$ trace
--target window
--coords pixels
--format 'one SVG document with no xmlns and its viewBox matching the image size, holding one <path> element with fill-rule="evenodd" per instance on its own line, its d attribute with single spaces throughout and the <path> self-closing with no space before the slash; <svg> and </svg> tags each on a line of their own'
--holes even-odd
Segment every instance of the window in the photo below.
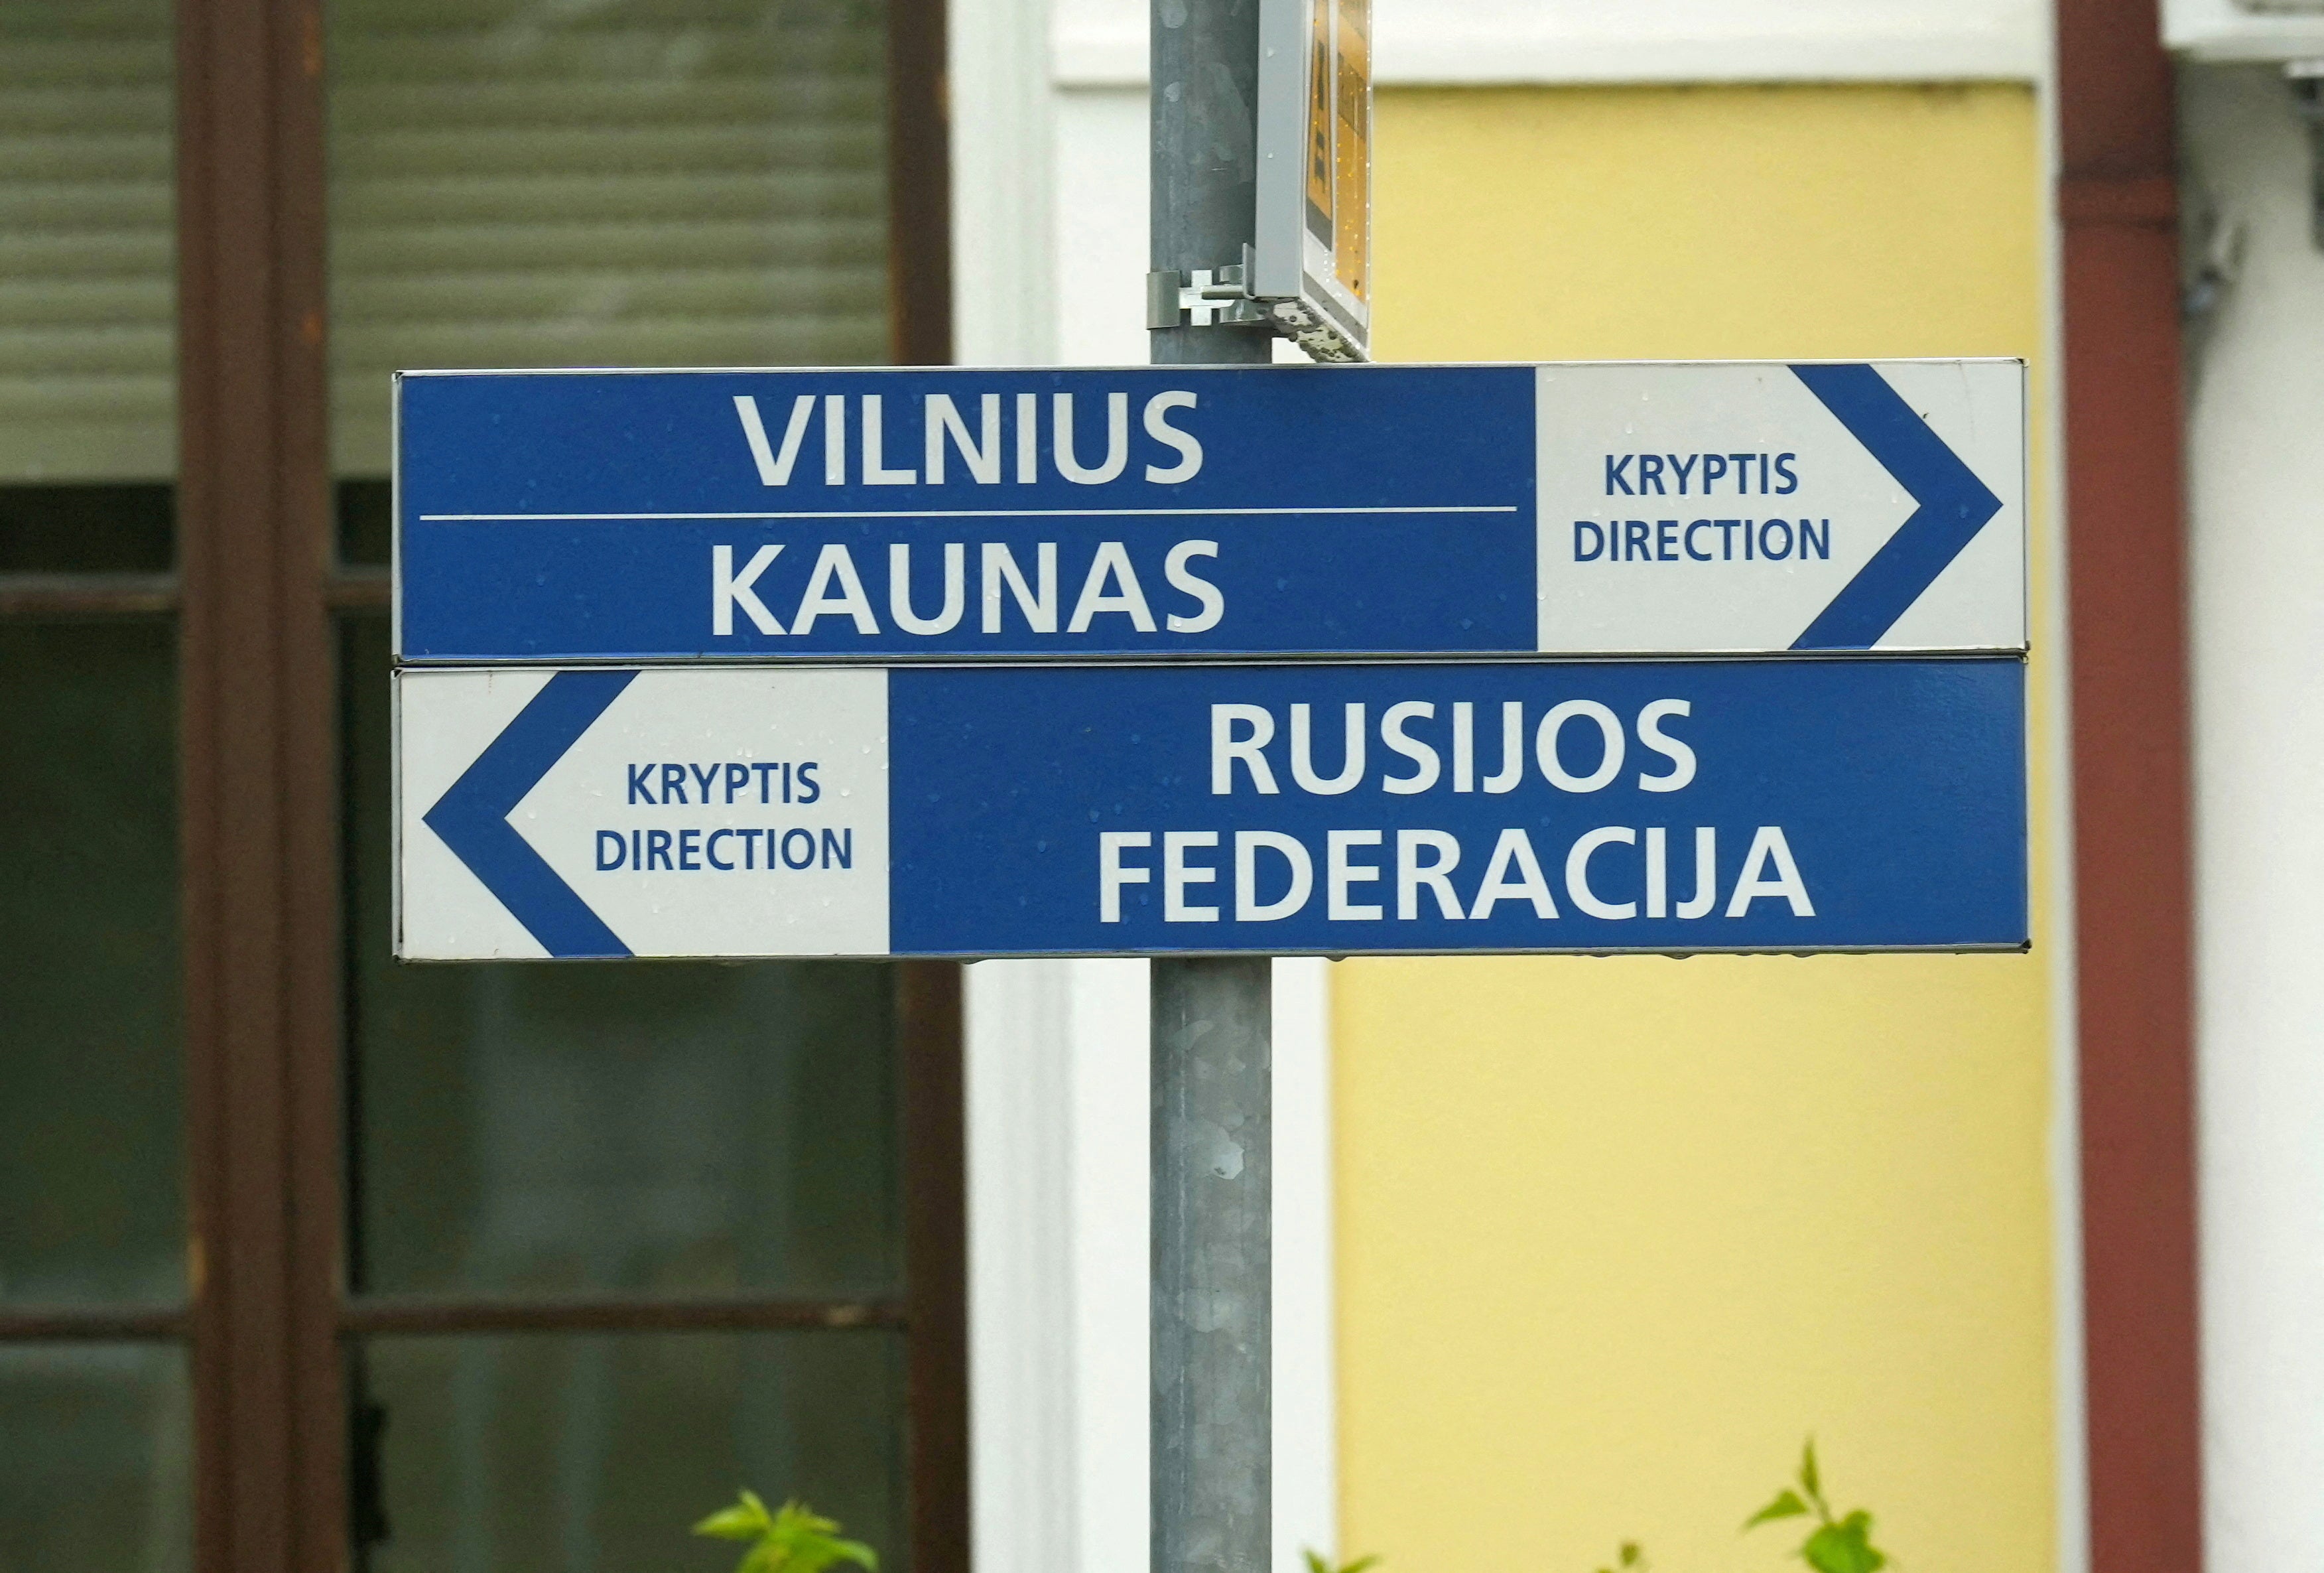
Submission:
<svg viewBox="0 0 2324 1573">
<path fill-rule="evenodd" d="M 177 629 L 173 601 L 174 356 L 171 29 L 167 0 L 71 5 L 0 5 L 0 1566 L 177 1571 L 189 1564 L 193 1496 L 187 1323 Z"/>
<path fill-rule="evenodd" d="M 948 337 L 939 0 L 13 0 L 0 13 L 0 1568 L 251 1570 L 689 1568 L 720 1561 L 682 1531 L 743 1480 L 837 1512 L 900 1568 L 964 1568 L 966 1495 L 957 969 L 921 964 L 398 968 L 386 955 L 386 372 L 398 365 L 941 361 Z"/>
</svg>

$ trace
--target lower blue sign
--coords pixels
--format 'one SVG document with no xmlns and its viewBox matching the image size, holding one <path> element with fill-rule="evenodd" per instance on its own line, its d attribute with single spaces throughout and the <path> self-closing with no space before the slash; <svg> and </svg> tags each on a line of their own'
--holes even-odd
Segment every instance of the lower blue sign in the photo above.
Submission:
<svg viewBox="0 0 2324 1573">
<path fill-rule="evenodd" d="M 437 669 L 399 672 L 399 953 L 408 958 L 875 956 L 2012 949 L 2028 943 L 2024 666 L 2013 659 L 1957 658 L 1828 662 L 1078 667 Z"/>
</svg>

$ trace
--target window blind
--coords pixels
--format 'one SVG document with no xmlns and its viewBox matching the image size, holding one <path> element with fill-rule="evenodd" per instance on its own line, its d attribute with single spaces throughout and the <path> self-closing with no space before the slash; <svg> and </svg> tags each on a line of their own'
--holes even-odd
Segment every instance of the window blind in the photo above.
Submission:
<svg viewBox="0 0 2324 1573">
<path fill-rule="evenodd" d="M 389 465 L 389 373 L 423 367 L 875 364 L 889 356 L 883 14 L 879 0 L 335 0 L 328 14 L 334 466 L 341 476 L 383 475 Z"/>
<path fill-rule="evenodd" d="M 0 0 L 0 481 L 154 480 L 174 476 L 175 457 L 172 43 L 168 0 Z"/>
</svg>

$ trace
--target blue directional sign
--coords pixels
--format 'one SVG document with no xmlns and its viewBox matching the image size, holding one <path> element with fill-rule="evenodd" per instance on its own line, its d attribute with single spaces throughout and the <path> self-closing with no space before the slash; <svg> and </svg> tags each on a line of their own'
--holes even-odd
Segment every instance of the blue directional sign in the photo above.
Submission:
<svg viewBox="0 0 2324 1573">
<path fill-rule="evenodd" d="M 952 370 L 406 374 L 398 380 L 397 652 L 403 662 L 1022 658 L 2024 650 L 2025 642 L 2024 375 L 2015 360 L 1876 363 Z"/>
<path fill-rule="evenodd" d="M 2012 658 L 1485 663 L 406 668 L 399 672 L 399 955 L 412 958 L 1502 951 L 2009 949 L 2027 943 L 2024 664 Z"/>
</svg>

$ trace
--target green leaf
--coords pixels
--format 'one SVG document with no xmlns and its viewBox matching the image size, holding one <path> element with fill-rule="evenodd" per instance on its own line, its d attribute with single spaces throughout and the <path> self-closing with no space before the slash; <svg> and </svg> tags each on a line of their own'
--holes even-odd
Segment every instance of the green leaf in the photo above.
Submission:
<svg viewBox="0 0 2324 1573">
<path fill-rule="evenodd" d="M 1799 1478 L 1808 1503 L 1812 1505 L 1819 1518 L 1828 1524 L 1833 1522 L 1833 1515 L 1821 1488 L 1820 1475 L 1813 1440 L 1812 1436 L 1804 1444 Z"/>
<path fill-rule="evenodd" d="M 1859 1509 L 1838 1522 L 1827 1523 L 1817 1531 L 1802 1548 L 1801 1556 L 1816 1573 L 1877 1573 L 1889 1562 L 1886 1556 L 1870 1544 L 1871 1515 Z"/>
<path fill-rule="evenodd" d="M 1766 1522 L 1808 1514 L 1810 1510 L 1797 1493 L 1786 1488 L 1766 1505 L 1746 1521 L 1743 1529 L 1746 1532 Z"/>
<path fill-rule="evenodd" d="M 1643 1566 L 1641 1549 L 1637 1542 L 1623 1542 L 1619 1549 L 1618 1559 L 1620 1566 L 1624 1568 L 1638 1568 Z"/>
<path fill-rule="evenodd" d="M 818 1515 L 798 1500 L 788 1501 L 779 1512 L 770 1515 L 762 1501 L 746 1489 L 740 1493 L 738 1504 L 710 1515 L 695 1527 L 694 1533 L 731 1540 L 756 1541 L 742 1558 L 736 1573 L 818 1573 L 840 1562 L 853 1563 L 871 1573 L 877 1573 L 878 1559 L 871 1546 L 838 1537 L 839 1522 Z"/>
<path fill-rule="evenodd" d="M 835 1540 L 829 1542 L 838 1559 L 853 1563 L 866 1569 L 868 1573 L 877 1573 L 878 1559 L 875 1551 L 869 1546 L 862 1542 L 845 1540 Z"/>
<path fill-rule="evenodd" d="M 816 1514 L 803 1503 L 789 1500 L 773 1517 L 759 1550 L 739 1573 L 820 1573 L 842 1560 L 877 1573 L 877 1554 L 863 1543 L 837 1538 L 838 1522 Z"/>
<path fill-rule="evenodd" d="M 756 1540 L 772 1527 L 762 1503 L 746 1489 L 741 1493 L 738 1504 L 711 1514 L 694 1525 L 691 1532 L 697 1535 L 739 1541 Z"/>
<path fill-rule="evenodd" d="M 745 1509 L 730 1507 L 709 1515 L 694 1525 L 690 1532 L 696 1535 L 739 1541 L 755 1540 L 761 1531 L 760 1526 L 752 1522 Z"/>
<path fill-rule="evenodd" d="M 775 1515 L 770 1531 L 778 1537 L 828 1535 L 841 1528 L 837 1522 L 816 1514 L 802 1502 L 793 1499 L 787 1502 Z"/>
</svg>

